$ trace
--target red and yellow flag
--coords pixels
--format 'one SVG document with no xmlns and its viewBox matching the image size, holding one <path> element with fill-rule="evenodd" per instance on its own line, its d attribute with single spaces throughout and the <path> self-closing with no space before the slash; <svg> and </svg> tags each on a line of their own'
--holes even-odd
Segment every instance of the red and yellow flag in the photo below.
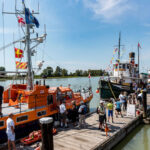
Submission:
<svg viewBox="0 0 150 150">
<path fill-rule="evenodd" d="M 15 58 L 22 58 L 23 56 L 23 50 L 16 48 L 15 49 Z"/>
<path fill-rule="evenodd" d="M 16 61 L 16 69 L 27 69 L 27 62 L 22 62 Z"/>
</svg>

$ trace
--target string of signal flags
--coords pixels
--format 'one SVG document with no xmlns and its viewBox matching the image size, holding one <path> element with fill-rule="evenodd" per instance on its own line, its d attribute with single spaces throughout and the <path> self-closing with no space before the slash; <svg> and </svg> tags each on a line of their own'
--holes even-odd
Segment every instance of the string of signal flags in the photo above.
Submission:
<svg viewBox="0 0 150 150">
<path fill-rule="evenodd" d="M 16 69 L 27 69 L 27 62 L 24 62 L 16 61 Z M 24 51 L 18 48 L 15 48 L 15 58 L 23 58 L 24 57 L 23 52 Z"/>
</svg>

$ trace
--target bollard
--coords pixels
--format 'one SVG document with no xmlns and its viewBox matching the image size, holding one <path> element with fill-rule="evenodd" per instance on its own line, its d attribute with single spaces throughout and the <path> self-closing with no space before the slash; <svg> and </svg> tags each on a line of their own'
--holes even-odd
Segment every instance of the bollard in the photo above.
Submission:
<svg viewBox="0 0 150 150">
<path fill-rule="evenodd" d="M 51 117 L 43 117 L 45 118 L 41 118 L 39 121 L 41 126 L 42 136 L 42 150 L 54 150 L 53 141 L 53 118 Z"/>
<path fill-rule="evenodd" d="M 142 97 L 143 105 L 143 118 L 146 118 L 147 116 L 147 91 L 145 89 L 143 92 L 143 99 Z"/>
</svg>

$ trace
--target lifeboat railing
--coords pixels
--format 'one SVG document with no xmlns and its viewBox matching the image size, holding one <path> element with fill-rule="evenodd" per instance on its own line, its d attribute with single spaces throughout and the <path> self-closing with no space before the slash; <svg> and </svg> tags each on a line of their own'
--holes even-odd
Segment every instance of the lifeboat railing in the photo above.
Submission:
<svg viewBox="0 0 150 150">
<path fill-rule="evenodd" d="M 37 104 L 41 102 L 42 104 L 43 100 L 37 100 L 38 95 L 39 96 L 41 97 L 45 95 L 43 94 L 37 94 L 35 95 L 27 95 L 23 96 L 23 95 L 16 100 L 18 100 L 18 104 L 10 106 L 4 106 L 3 105 L 3 104 L 7 104 L 9 105 L 9 103 L 3 103 L 1 108 L 2 109 L 3 117 L 4 116 L 8 116 L 8 113 L 6 114 L 3 113 L 4 111 L 5 113 L 4 109 L 7 109 L 10 114 L 12 112 L 9 112 L 9 108 L 13 108 L 17 111 L 13 111 L 16 112 L 13 114 L 16 114 L 28 111 L 29 110 L 35 110 L 39 108 L 42 108 L 42 106 L 44 107 L 48 106 L 54 102 L 53 99 L 50 101 L 52 103 L 48 104 L 48 100 L 46 99 L 45 105 L 38 106 Z M 83 92 L 81 92 L 81 97 L 82 95 L 83 99 L 85 99 L 91 96 L 92 95 L 92 91 L 91 90 L 87 90 Z M 34 101 L 30 102 L 27 102 L 23 103 L 22 104 L 21 99 L 27 96 L 34 96 Z M 35 106 L 32 108 L 28 108 L 29 103 L 30 104 L 32 104 Z M 66 100 L 64 99 L 66 98 L 62 99 L 61 97 L 60 101 Z M 48 94 L 46 97 L 47 99 Z M 11 99 L 13 99 L 12 96 Z M 26 106 L 26 107 L 23 106 L 27 105 Z M 3 100 L 4 102 L 4 99 Z"/>
<path fill-rule="evenodd" d="M 9 107 L 9 103 L 2 103 L 2 107 L 1 107 L 3 115 L 4 116 L 8 116 L 3 113 L 5 108 L 6 109 L 9 111 L 9 108 L 13 108 L 16 109 L 15 114 L 21 113 L 26 111 L 29 110 L 35 110 L 33 109 L 37 110 L 35 109 L 42 107 L 42 104 L 41 106 L 37 106 L 38 103 L 43 102 L 43 100 L 37 100 L 37 97 L 40 96 L 44 96 L 44 94 L 38 94 L 34 95 L 28 95 L 22 96 L 15 100 L 17 101 L 18 99 L 18 104 L 10 106 Z M 30 102 L 21 102 L 21 99 L 27 97 L 28 96 L 32 97 L 33 96 L 34 97 L 34 101 Z M 28 108 L 29 103 L 30 104 L 34 104 L 34 107 L 30 109 L 31 108 Z M 48 107 L 47 98 L 44 106 L 43 104 L 43 108 L 45 106 L 46 107 L 47 105 Z M 9 99 L 9 98 L 5 98 L 4 100 L 3 98 L 3 101 L 7 99 L 8 101 Z M 8 104 L 8 106 L 3 106 L 3 104 Z M 26 106 L 24 105 L 28 106 L 25 108 L 22 107 L 24 106 Z M 14 98 L 12 97 L 11 97 L 12 100 Z"/>
</svg>

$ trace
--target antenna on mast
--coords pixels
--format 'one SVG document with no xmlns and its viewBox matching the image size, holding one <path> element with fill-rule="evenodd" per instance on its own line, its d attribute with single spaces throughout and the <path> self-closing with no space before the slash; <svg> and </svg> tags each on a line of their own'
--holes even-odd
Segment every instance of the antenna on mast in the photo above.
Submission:
<svg viewBox="0 0 150 150">
<path fill-rule="evenodd" d="M 118 50 L 118 60 L 120 60 L 120 48 L 121 44 L 120 46 L 121 40 L 121 32 L 119 32 L 119 37 Z"/>
</svg>

